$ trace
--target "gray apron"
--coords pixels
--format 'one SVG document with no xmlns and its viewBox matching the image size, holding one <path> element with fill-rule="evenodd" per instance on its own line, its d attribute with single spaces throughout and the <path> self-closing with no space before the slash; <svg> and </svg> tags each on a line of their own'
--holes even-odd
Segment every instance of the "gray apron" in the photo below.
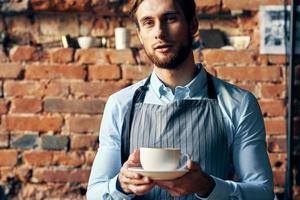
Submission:
<svg viewBox="0 0 300 200">
<path fill-rule="evenodd" d="M 126 161 L 129 155 L 136 149 L 143 147 L 159 147 L 180 148 L 183 153 L 188 153 L 193 161 L 198 163 L 206 173 L 223 179 L 227 179 L 232 176 L 230 157 L 228 143 L 220 108 L 218 104 L 215 90 L 213 84 L 211 75 L 209 73 L 207 77 L 208 91 L 208 98 L 199 100 L 180 100 L 164 105 L 144 104 L 144 98 L 150 81 L 150 77 L 146 80 L 145 84 L 138 89 L 134 95 L 131 110 L 129 110 L 125 119 L 122 132 L 121 152 L 122 164 Z M 190 195 L 181 197 L 173 197 L 165 190 L 155 186 L 150 192 L 143 196 L 137 196 L 133 199 L 165 200 L 174 199 L 180 199 L 184 200 L 197 199 L 194 195 Z"/>
</svg>

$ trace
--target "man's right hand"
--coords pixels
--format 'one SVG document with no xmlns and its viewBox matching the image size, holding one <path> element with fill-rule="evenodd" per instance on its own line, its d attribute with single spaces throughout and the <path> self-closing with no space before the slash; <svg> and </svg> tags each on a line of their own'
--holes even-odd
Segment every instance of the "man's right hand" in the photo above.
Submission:
<svg viewBox="0 0 300 200">
<path fill-rule="evenodd" d="M 140 166 L 139 151 L 140 150 L 135 150 L 129 157 L 127 161 L 125 162 L 120 171 L 120 173 L 118 179 L 120 183 L 120 185 L 123 191 L 127 193 L 133 193 L 137 195 L 143 195 L 150 191 L 153 188 L 154 184 L 152 180 L 148 177 L 145 177 L 137 173 L 129 171 L 128 168 L 131 167 L 136 167 Z"/>
</svg>

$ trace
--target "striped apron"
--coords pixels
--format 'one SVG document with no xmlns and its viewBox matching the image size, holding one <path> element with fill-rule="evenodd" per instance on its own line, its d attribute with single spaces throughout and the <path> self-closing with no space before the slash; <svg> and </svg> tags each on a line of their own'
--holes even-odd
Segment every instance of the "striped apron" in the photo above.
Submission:
<svg viewBox="0 0 300 200">
<path fill-rule="evenodd" d="M 123 164 L 127 160 L 129 155 L 136 149 L 143 147 L 153 147 L 160 148 L 164 147 L 173 148 L 180 148 L 182 152 L 189 154 L 194 162 L 197 162 L 206 173 L 224 179 L 228 179 L 231 175 L 231 165 L 227 138 L 220 108 L 218 104 L 215 90 L 213 84 L 211 75 L 209 73 L 207 77 L 208 91 L 208 98 L 197 100 L 180 100 L 164 105 L 147 104 L 143 103 L 145 95 L 150 81 L 150 77 L 146 80 L 145 84 L 138 89 L 134 95 L 131 109 L 128 112 L 122 128 L 121 156 Z M 150 192 L 142 196 L 137 196 L 133 199 L 169 200 L 173 199 L 184 200 L 197 199 L 193 194 L 181 197 L 173 197 L 165 190 L 155 186 Z"/>
</svg>

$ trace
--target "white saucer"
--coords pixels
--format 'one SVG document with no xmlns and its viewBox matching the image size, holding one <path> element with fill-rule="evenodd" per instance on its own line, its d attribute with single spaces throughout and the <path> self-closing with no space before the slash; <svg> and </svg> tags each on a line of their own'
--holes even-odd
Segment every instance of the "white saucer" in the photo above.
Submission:
<svg viewBox="0 0 300 200">
<path fill-rule="evenodd" d="M 186 169 L 179 169 L 172 171 L 147 171 L 145 170 L 141 167 L 132 167 L 127 169 L 130 171 L 135 172 L 136 172 L 144 176 L 146 176 L 152 179 L 153 180 L 170 180 L 178 178 L 182 176 L 188 172 L 188 170 Z"/>
</svg>

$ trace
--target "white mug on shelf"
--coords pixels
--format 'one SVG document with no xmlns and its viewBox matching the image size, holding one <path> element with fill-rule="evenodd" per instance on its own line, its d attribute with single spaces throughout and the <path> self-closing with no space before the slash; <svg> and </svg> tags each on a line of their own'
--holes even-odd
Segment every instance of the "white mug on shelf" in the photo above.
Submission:
<svg viewBox="0 0 300 200">
<path fill-rule="evenodd" d="M 124 49 L 129 48 L 130 44 L 130 34 L 128 29 L 124 27 L 119 27 L 115 28 L 115 48 L 118 49 Z"/>
</svg>

